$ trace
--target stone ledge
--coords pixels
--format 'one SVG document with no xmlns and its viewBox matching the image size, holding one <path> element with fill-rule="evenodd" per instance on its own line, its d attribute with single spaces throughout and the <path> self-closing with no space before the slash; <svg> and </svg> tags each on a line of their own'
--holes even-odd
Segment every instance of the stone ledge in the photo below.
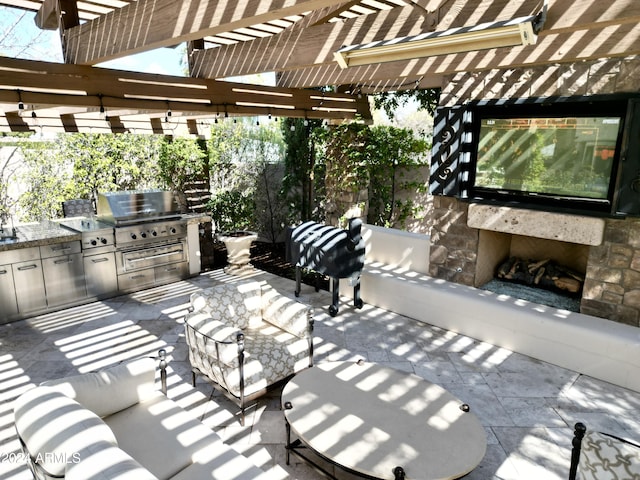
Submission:
<svg viewBox="0 0 640 480">
<path fill-rule="evenodd" d="M 503 206 L 497 206 L 477 204 L 469 204 L 467 226 L 479 229 L 567 242 L 579 244 L 596 246 L 602 244 L 604 236 L 605 220 L 600 218 L 522 209 Z"/>
</svg>

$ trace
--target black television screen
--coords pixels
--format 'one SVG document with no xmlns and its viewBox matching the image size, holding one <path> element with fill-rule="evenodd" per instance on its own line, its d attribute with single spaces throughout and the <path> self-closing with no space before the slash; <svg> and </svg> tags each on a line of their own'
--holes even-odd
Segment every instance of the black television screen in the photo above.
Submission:
<svg viewBox="0 0 640 480">
<path fill-rule="evenodd" d="M 480 118 L 474 185 L 476 188 L 516 192 L 525 195 L 544 195 L 596 200 L 609 200 L 617 146 L 619 141 L 623 118 L 619 116 L 569 116 L 551 117 Z"/>
</svg>

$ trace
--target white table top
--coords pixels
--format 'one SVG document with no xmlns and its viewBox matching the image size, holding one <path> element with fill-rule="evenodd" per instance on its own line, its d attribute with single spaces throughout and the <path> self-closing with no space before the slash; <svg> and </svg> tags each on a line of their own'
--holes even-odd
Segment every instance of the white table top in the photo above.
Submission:
<svg viewBox="0 0 640 480">
<path fill-rule="evenodd" d="M 284 414 L 294 434 L 315 451 L 344 467 L 376 478 L 393 480 L 393 469 L 399 465 L 404 469 L 407 479 L 433 480 L 459 478 L 474 469 L 483 458 L 486 450 L 486 433 L 475 415 L 462 409 L 462 402 L 440 386 L 430 383 L 418 376 L 372 363 L 332 362 L 320 364 L 298 374 L 289 381 L 282 392 L 282 404 L 291 403 L 291 409 L 284 409 Z"/>
</svg>

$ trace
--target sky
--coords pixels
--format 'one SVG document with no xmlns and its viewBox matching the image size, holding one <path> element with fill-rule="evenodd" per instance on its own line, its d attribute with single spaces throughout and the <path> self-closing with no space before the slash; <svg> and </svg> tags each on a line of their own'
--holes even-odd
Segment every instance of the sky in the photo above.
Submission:
<svg viewBox="0 0 640 480">
<path fill-rule="evenodd" d="M 7 7 L 0 7 L 0 55 L 18 58 L 62 63 L 63 59 L 60 41 L 57 31 L 49 31 L 41 30 L 36 26 L 34 21 L 35 13 Z M 180 45 L 175 48 L 163 48 L 126 57 L 99 64 L 100 67 L 149 73 L 185 76 L 185 68 L 182 64 L 182 58 L 185 52 L 184 45 Z"/>
</svg>

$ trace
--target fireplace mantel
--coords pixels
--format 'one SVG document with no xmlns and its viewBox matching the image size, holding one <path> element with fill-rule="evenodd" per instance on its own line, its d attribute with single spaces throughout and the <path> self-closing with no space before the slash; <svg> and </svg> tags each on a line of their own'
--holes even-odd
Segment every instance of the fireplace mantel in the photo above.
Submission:
<svg viewBox="0 0 640 480">
<path fill-rule="evenodd" d="M 602 244 L 605 226 L 605 220 L 600 218 L 516 208 L 473 203 L 469 205 L 467 225 L 472 228 L 559 241 L 595 246 Z"/>
</svg>

